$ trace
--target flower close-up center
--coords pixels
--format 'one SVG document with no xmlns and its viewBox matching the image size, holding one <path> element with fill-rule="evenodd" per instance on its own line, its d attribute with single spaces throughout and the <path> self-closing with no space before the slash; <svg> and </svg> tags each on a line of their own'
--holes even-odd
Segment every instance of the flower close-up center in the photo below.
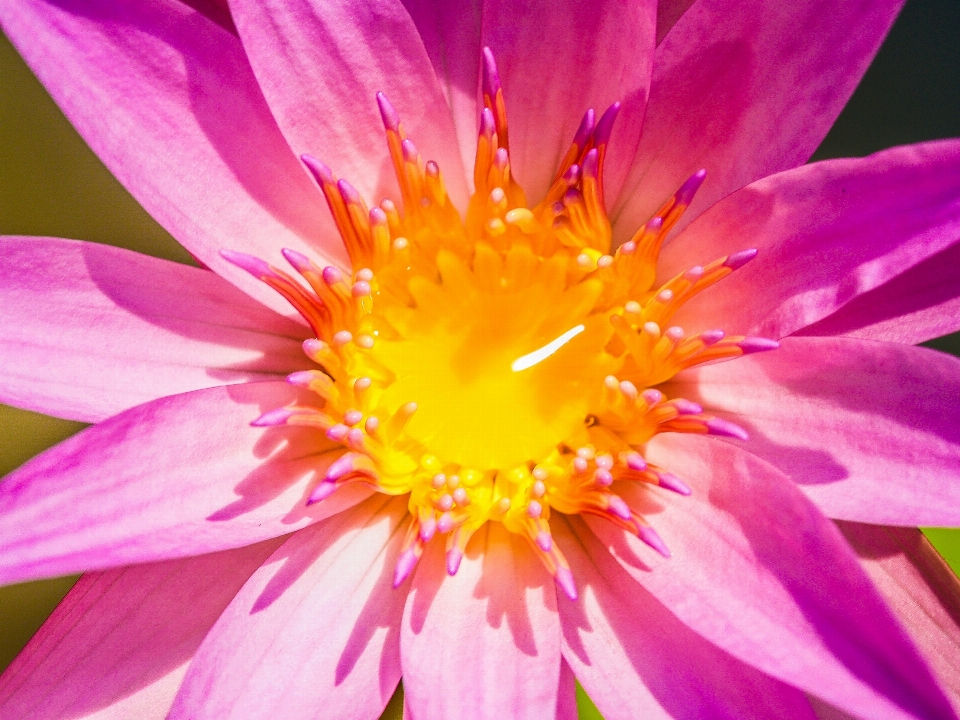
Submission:
<svg viewBox="0 0 960 720">
<path fill-rule="evenodd" d="M 681 480 L 645 460 L 642 447 L 659 432 L 709 433 L 746 439 L 745 431 L 682 398 L 669 398 L 655 387 L 690 366 L 777 347 L 761 338 L 727 337 L 720 328 L 688 336 L 670 320 L 684 302 L 753 258 L 755 251 L 747 249 L 658 283 L 655 268 L 660 248 L 705 177 L 702 170 L 689 179 L 630 240 L 614 250 L 603 198 L 603 164 L 619 103 L 599 116 L 588 109 L 546 197 L 530 205 L 511 172 L 505 105 L 492 53 L 485 51 L 482 113 L 475 163 L 474 190 L 464 219 L 448 198 L 439 165 L 423 160 L 385 95 L 377 96 L 403 204 L 385 200 L 370 210 L 354 188 L 313 157 L 303 158 L 324 193 L 350 257 L 351 271 L 319 266 L 303 254 L 287 249 L 283 254 L 304 282 L 257 258 L 229 251 L 223 254 L 284 295 L 317 333 L 303 347 L 319 369 L 293 373 L 288 381 L 311 391 L 297 404 L 268 412 L 254 424 L 313 426 L 343 448 L 309 498 L 318 503 L 346 483 L 360 482 L 388 495 L 409 495 L 410 525 L 394 584 L 403 583 L 434 536 L 445 536 L 448 573 L 455 574 L 470 537 L 486 522 L 498 522 L 527 539 L 568 596 L 577 596 L 567 562 L 551 540 L 549 512 L 597 514 L 635 533 L 664 556 L 670 553 L 651 526 L 616 493 L 617 482 L 637 482 L 684 494 L 690 493 Z"/>
</svg>

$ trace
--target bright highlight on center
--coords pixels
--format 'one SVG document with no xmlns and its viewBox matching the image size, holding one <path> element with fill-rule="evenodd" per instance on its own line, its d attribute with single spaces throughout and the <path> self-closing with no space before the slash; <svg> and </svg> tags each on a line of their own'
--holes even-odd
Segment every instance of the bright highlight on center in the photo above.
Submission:
<svg viewBox="0 0 960 720">
<path fill-rule="evenodd" d="M 519 372 L 529 368 L 545 359 L 554 353 L 573 338 L 585 330 L 584 324 L 579 324 L 540 348 L 517 359 L 511 365 L 511 370 L 515 372 Z"/>
</svg>

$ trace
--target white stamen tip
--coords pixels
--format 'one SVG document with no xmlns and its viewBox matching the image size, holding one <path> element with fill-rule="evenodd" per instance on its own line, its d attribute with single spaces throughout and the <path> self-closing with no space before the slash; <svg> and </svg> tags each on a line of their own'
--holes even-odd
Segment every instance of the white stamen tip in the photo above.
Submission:
<svg viewBox="0 0 960 720">
<path fill-rule="evenodd" d="M 334 344 L 338 346 L 343 346 L 350 342 L 353 338 L 352 334 L 346 330 L 341 330 L 334 334 L 332 339 Z"/>
</svg>

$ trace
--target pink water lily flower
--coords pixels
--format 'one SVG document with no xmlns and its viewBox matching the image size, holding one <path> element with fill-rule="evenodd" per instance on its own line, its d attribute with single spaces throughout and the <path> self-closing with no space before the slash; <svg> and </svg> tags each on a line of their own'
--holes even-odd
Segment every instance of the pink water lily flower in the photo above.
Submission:
<svg viewBox="0 0 960 720">
<path fill-rule="evenodd" d="M 606 718 L 955 718 L 960 702 L 960 590 L 916 525 L 960 526 L 960 360 L 912 344 L 960 329 L 960 140 L 896 148 L 865 158 L 804 165 L 860 79 L 902 3 L 739 0 L 484 3 L 308 0 L 0 0 L 2 28 L 86 140 L 144 207 L 206 267 L 188 267 L 110 247 L 52 238 L 4 237 L 0 285 L 0 402 L 96 424 L 19 468 L 0 484 L 0 583 L 87 572 L 0 680 L 0 718 L 377 718 L 402 679 L 408 718 L 576 718 L 576 677 Z"/>
</svg>

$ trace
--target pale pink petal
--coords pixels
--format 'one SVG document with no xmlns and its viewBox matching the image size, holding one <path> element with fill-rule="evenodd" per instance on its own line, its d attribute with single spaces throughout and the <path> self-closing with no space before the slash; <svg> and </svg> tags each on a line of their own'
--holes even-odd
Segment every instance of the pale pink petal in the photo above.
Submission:
<svg viewBox="0 0 960 720">
<path fill-rule="evenodd" d="M 914 344 L 926 341 L 960 330 L 960 242 L 954 242 L 950 247 L 920 263 L 871 291 L 858 296 L 821 321 L 800 330 L 798 334 L 823 336 L 842 335 L 867 339 Z"/>
<path fill-rule="evenodd" d="M 0 237 L 3 266 L 0 282 L 0 398 L 4 403 L 74 420 L 96 422 L 141 403 L 160 397 L 212 386 L 270 379 L 310 365 L 299 344 L 308 332 L 301 326 L 265 308 L 211 272 L 104 245 L 49 238 Z"/>
<path fill-rule="evenodd" d="M 928 661 L 956 710 L 960 708 L 960 580 L 918 529 L 891 527 L 839 521 L 837 525 L 860 558 L 862 565 L 889 605 L 897 615 Z"/>
<path fill-rule="evenodd" d="M 708 177 L 680 226 L 731 192 L 764 176 L 803 164 L 820 143 L 861 78 L 902 5 L 902 0 L 838 3 L 827 0 L 749 0 L 699 0 L 686 11 L 656 50 L 652 85 L 643 135 L 615 222 L 618 238 L 627 240 L 688 177 L 703 167 Z"/>
<path fill-rule="evenodd" d="M 175 0 L 150 0 L 120 4 L 106 0 L 60 0 L 56 2 L 0 0 L 0 24 L 72 123 L 110 170 L 159 223 L 206 265 L 272 307 L 290 313 L 289 307 L 277 294 L 219 256 L 219 250 L 228 247 L 281 263 L 280 248 L 286 247 L 339 260 L 345 258 L 322 197 L 283 139 L 250 69 L 238 38 L 200 13 Z"/>
<path fill-rule="evenodd" d="M 214 388 L 163 398 L 137 407 L 85 430 L 27 463 L 0 482 L 0 584 L 203 553 L 245 545 L 291 532 L 350 507 L 369 493 L 345 487 L 323 502 L 306 508 L 305 501 L 331 461 L 340 454 L 319 431 L 302 428 L 253 428 L 249 423 L 262 413 L 295 400 L 296 394 L 283 382 L 264 382 Z"/>
<path fill-rule="evenodd" d="M 673 554 L 665 560 L 633 536 L 604 521 L 590 518 L 587 522 L 630 575 L 690 628 L 741 660 L 778 679 L 816 695 L 838 707 L 875 720 L 887 718 L 955 718 L 947 700 L 927 666 L 880 597 L 836 527 L 780 471 L 732 445 L 705 437 L 661 434 L 647 446 L 647 457 L 659 466 L 668 468 L 692 486 L 692 496 L 683 497 L 630 484 L 618 489 L 629 504 L 650 520 Z"/>
<path fill-rule="evenodd" d="M 960 359 L 924 348 L 843 338 L 785 338 L 779 350 L 690 371 L 679 376 L 665 392 L 696 400 L 745 427 L 751 436 L 743 448 L 769 462 L 793 478 L 826 515 L 835 518 L 891 525 L 960 526 Z"/>
<path fill-rule="evenodd" d="M 0 679 L 0 717 L 26 720 L 84 717 L 98 720 L 147 719 L 166 717 L 187 667 L 201 641 L 245 581 L 283 541 L 275 539 L 252 546 L 200 556 L 85 574 Z"/>
<path fill-rule="evenodd" d="M 496 523 L 486 523 L 471 540 L 456 576 L 447 577 L 442 544 L 430 543 L 420 561 L 406 605 L 401 630 L 401 654 L 404 677 L 405 700 L 415 720 L 427 720 L 460 717 L 484 720 L 555 718 L 560 667 L 560 632 L 554 583 L 525 541 Z"/>
<path fill-rule="evenodd" d="M 895 148 L 861 159 L 833 160 L 812 164 L 760 180 L 722 200 L 665 247 L 658 273 L 664 281 L 687 269 L 751 247 L 760 249 L 756 259 L 693 299 L 676 315 L 675 322 L 690 332 L 720 327 L 730 333 L 783 337 L 825 317 L 863 293 L 868 292 L 955 243 L 960 236 L 960 140 L 948 140 Z"/>
<path fill-rule="evenodd" d="M 628 575 L 580 518 L 570 517 L 552 522 L 553 534 L 569 562 L 581 595 L 575 603 L 560 597 L 558 604 L 564 638 L 563 655 L 606 720 L 729 718 L 813 718 L 805 695 L 729 655 L 685 625 Z"/>
<path fill-rule="evenodd" d="M 295 534 L 262 565 L 230 604 L 198 650 L 169 716 L 171 720 L 274 718 L 286 720 L 311 720 L 316 717 L 357 720 L 378 718 L 401 680 L 398 633 L 406 592 L 391 588 L 393 569 L 405 531 L 400 522 L 407 516 L 405 499 L 377 496 L 349 511 Z"/>
<path fill-rule="evenodd" d="M 382 90 L 399 113 L 405 131 L 416 144 L 425 160 L 438 161 L 452 199 L 462 208 L 466 207 L 467 183 L 450 111 L 416 26 L 399 0 L 366 3 L 324 0 L 231 0 L 232 13 L 251 63 L 279 125 L 296 155 L 310 153 L 327 163 L 336 175 L 346 178 L 371 202 L 377 202 L 385 193 L 398 197 L 375 93 Z"/>
<path fill-rule="evenodd" d="M 599 116 L 615 100 L 623 103 L 606 157 L 605 194 L 611 204 L 619 194 L 638 144 L 650 86 L 656 26 L 656 3 L 651 0 L 540 0 L 518 3 L 501 0 L 485 0 L 482 19 L 482 42 L 493 50 L 502 79 L 509 123 L 510 153 L 517 177 L 532 202 L 538 202 L 553 181 L 558 165 L 572 142 L 586 110 L 592 106 Z"/>
<path fill-rule="evenodd" d="M 476 155 L 478 128 L 477 91 L 480 74 L 481 42 L 481 8 L 483 0 L 402 0 L 417 28 L 450 110 L 462 159 L 462 165 L 468 173 L 468 186 L 473 186 L 471 174 Z"/>
<path fill-rule="evenodd" d="M 196 10 L 215 22 L 229 32 L 236 34 L 236 29 L 232 20 L 227 2 L 227 0 L 180 0 L 180 1 Z"/>
</svg>

